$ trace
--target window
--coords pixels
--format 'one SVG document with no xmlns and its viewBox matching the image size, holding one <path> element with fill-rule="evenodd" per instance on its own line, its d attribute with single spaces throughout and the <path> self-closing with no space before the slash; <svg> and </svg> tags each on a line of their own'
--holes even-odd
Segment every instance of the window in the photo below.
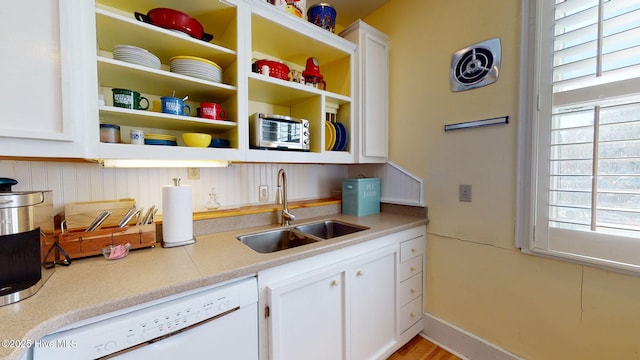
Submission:
<svg viewBox="0 0 640 360">
<path fill-rule="evenodd" d="M 522 74 L 519 137 L 520 142 L 517 246 L 525 252 L 553 256 L 640 273 L 640 0 L 523 0 Z"/>
</svg>

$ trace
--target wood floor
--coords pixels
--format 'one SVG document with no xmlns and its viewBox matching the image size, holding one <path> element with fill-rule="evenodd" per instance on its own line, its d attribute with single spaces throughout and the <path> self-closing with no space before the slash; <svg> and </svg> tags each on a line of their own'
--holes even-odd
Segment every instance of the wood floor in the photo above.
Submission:
<svg viewBox="0 0 640 360">
<path fill-rule="evenodd" d="M 461 359 L 418 335 L 389 357 L 388 360 L 461 360 Z"/>
</svg>

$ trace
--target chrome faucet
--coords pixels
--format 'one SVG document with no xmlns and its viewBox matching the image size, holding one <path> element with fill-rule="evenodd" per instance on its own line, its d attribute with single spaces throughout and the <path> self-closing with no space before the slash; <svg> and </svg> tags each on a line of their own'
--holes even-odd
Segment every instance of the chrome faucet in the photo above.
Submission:
<svg viewBox="0 0 640 360">
<path fill-rule="evenodd" d="M 287 189 L 286 174 L 284 169 L 279 169 L 277 177 L 277 192 L 276 197 L 277 203 L 283 205 L 280 222 L 284 226 L 289 226 L 289 222 L 295 220 L 295 216 L 289 212 L 288 206 L 287 195 Z"/>
</svg>

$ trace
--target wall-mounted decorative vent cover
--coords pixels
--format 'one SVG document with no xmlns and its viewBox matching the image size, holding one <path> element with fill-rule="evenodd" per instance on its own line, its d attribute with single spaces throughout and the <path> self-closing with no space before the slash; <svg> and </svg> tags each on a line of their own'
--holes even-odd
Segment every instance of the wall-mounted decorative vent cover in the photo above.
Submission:
<svg viewBox="0 0 640 360">
<path fill-rule="evenodd" d="M 450 79 L 451 91 L 456 92 L 468 90 L 488 85 L 497 81 L 500 67 L 501 47 L 499 38 L 494 38 L 470 46 L 455 52 L 452 56 L 450 75 Z"/>
</svg>

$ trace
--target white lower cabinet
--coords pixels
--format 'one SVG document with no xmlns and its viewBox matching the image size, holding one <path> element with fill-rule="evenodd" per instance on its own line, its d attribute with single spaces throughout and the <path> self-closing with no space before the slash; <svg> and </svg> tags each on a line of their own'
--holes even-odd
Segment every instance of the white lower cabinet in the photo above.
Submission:
<svg viewBox="0 0 640 360">
<path fill-rule="evenodd" d="M 302 279 L 298 279 L 269 287 L 270 310 L 271 324 L 270 328 L 271 340 L 271 359 L 345 359 L 345 334 L 343 321 L 345 314 L 345 271 L 335 270 L 336 271 L 322 272 Z"/>
<path fill-rule="evenodd" d="M 393 249 L 380 254 L 378 253 L 352 267 L 349 275 L 351 276 L 350 327 L 351 359 L 375 359 L 379 358 L 396 343 L 395 330 L 396 315 L 394 311 L 395 307 L 395 267 L 397 250 Z"/>
<path fill-rule="evenodd" d="M 417 263 L 415 258 L 422 259 L 419 255 L 410 256 L 414 274 L 410 283 L 403 282 L 405 272 L 413 272 L 401 261 L 402 243 L 412 241 L 414 246 L 424 246 L 425 226 L 421 226 L 349 247 L 269 269 L 258 273 L 261 312 L 260 329 L 261 359 L 283 360 L 290 359 L 345 359 L 349 360 L 372 359 L 384 359 L 421 330 L 419 320 L 422 316 L 422 262 Z M 424 249 L 414 249 L 414 253 L 424 254 Z"/>
</svg>

